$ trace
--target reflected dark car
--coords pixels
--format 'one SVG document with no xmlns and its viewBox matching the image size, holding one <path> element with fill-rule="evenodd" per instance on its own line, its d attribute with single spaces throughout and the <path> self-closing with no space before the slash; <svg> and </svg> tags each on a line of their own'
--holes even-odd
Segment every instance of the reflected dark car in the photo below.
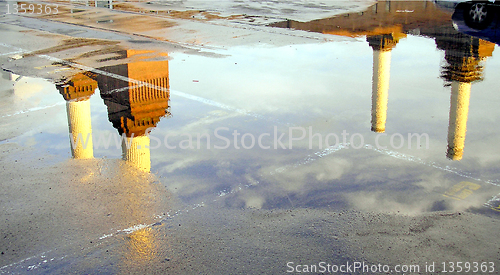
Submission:
<svg viewBox="0 0 500 275">
<path fill-rule="evenodd" d="M 489 41 L 500 44 L 500 39 L 498 30 L 499 26 L 499 22 L 500 6 L 499 2 L 479 1 L 468 1 L 460 3 L 455 7 L 455 11 L 452 17 L 454 26 L 458 31 Z"/>
</svg>

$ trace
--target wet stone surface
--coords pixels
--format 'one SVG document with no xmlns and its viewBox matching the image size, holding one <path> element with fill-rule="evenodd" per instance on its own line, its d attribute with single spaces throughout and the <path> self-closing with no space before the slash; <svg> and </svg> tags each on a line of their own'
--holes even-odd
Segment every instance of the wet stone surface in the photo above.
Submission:
<svg viewBox="0 0 500 275">
<path fill-rule="evenodd" d="M 498 268 L 498 214 L 500 206 L 500 162 L 497 82 L 500 72 L 496 34 L 497 6 L 481 6 L 489 15 L 482 23 L 470 17 L 479 7 L 472 3 L 417 1 L 339 2 L 329 5 L 312 2 L 249 3 L 221 2 L 211 8 L 205 3 L 142 2 L 61 3 L 58 15 L 2 14 L 0 28 L 5 40 L 0 43 L 1 76 L 0 81 L 0 189 L 0 274 L 42 273 L 59 274 L 194 274 L 248 273 L 282 274 L 299 265 L 342 264 L 356 261 L 384 265 L 412 264 L 421 267 L 415 274 L 431 274 L 425 263 L 436 262 L 436 271 L 443 272 L 450 267 L 441 262 L 485 262 L 493 275 Z"/>
</svg>

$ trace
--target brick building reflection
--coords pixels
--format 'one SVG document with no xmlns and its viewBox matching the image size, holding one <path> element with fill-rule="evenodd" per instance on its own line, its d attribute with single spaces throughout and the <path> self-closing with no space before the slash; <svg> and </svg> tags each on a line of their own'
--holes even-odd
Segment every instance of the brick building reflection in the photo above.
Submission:
<svg viewBox="0 0 500 275">
<path fill-rule="evenodd" d="M 119 135 L 125 135 L 122 145 L 123 159 L 131 164 L 144 171 L 150 171 L 151 166 L 149 145 L 150 140 L 145 131 L 155 127 L 162 117 L 169 116 L 169 81 L 168 60 L 160 61 L 141 61 L 141 55 L 151 53 L 152 51 L 128 50 L 122 54 L 129 58 L 135 58 L 137 61 L 119 65 L 101 68 L 99 69 L 125 78 L 119 79 L 100 74 L 96 76 L 102 98 L 107 107 L 109 120 L 118 131 Z M 166 53 L 160 56 L 168 57 Z"/>
<path fill-rule="evenodd" d="M 66 101 L 66 105 L 70 138 L 72 141 L 70 141 L 72 157 L 76 159 L 86 159 L 93 158 L 93 148 L 91 123 L 90 98 L 94 93 L 98 85 L 96 81 L 83 74 L 76 74 L 70 81 L 63 85 L 56 85 L 57 88 Z"/>
<path fill-rule="evenodd" d="M 98 86 L 102 98 L 107 107 L 109 120 L 118 133 L 126 137 L 122 143 L 122 153 L 123 159 L 141 170 L 149 172 L 151 167 L 149 141 L 146 131 L 155 127 L 162 117 L 169 116 L 169 81 L 168 60 L 160 61 L 142 61 L 140 57 L 153 51 L 144 51 L 129 50 L 118 53 L 124 58 L 131 58 L 135 60 L 126 64 L 106 67 L 99 69 L 113 74 L 109 75 L 95 74 L 89 72 L 77 74 L 69 82 L 56 86 L 66 101 L 72 156 L 76 159 L 84 159 L 93 158 L 93 148 L 90 107 L 90 98 Z M 164 58 L 169 56 L 165 53 L 159 56 Z"/>
</svg>

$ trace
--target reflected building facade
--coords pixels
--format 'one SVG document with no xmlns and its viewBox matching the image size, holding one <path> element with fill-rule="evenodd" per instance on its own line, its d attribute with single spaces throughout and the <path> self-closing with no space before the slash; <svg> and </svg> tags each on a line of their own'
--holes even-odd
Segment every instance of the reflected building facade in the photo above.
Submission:
<svg viewBox="0 0 500 275">
<path fill-rule="evenodd" d="M 93 147 L 91 121 L 90 100 L 89 102 L 90 97 L 94 94 L 95 90 L 98 86 L 96 81 L 84 74 L 81 73 L 74 76 L 70 81 L 63 85 L 56 85 L 57 88 L 66 101 L 66 107 L 68 120 L 68 124 L 70 136 L 70 141 L 72 157 L 76 159 L 86 159 L 93 158 Z"/>
<path fill-rule="evenodd" d="M 302 30 L 328 34 L 353 37 L 386 34 L 395 34 L 418 33 L 419 29 L 433 26 L 446 24 L 451 21 L 451 14 L 438 8 L 435 4 L 430 1 L 377 1 L 377 3 L 371 6 L 362 12 L 357 12 L 349 13 L 330 18 L 321 19 L 304 22 L 289 20 L 272 24 L 269 26 Z"/>
<path fill-rule="evenodd" d="M 125 77 L 122 80 L 103 75 L 96 76 L 102 98 L 108 110 L 108 117 L 114 128 L 118 130 L 119 134 L 125 136 L 122 143 L 122 149 L 123 159 L 141 170 L 149 172 L 151 167 L 150 154 L 150 140 L 147 131 L 155 127 L 162 117 L 169 116 L 169 81 L 168 60 L 162 61 L 141 61 L 139 56 L 153 52 L 147 51 L 127 50 L 124 54 L 129 58 L 135 58 L 139 60 L 124 64 L 100 68 L 101 70 Z M 168 57 L 167 53 L 161 56 Z"/>
</svg>

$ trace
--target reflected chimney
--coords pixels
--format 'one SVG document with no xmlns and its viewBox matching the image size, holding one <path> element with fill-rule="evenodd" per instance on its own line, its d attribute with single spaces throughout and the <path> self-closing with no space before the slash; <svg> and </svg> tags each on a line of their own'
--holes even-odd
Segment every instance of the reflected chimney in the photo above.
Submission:
<svg viewBox="0 0 500 275">
<path fill-rule="evenodd" d="M 147 172 L 149 172 L 151 168 L 150 154 L 150 150 L 149 148 L 150 144 L 150 140 L 149 136 L 142 136 L 127 137 L 125 142 L 124 138 L 122 144 L 122 149 L 123 159 L 141 170 Z"/>
<path fill-rule="evenodd" d="M 77 101 L 69 101 L 66 103 L 70 137 L 74 142 L 70 142 L 71 146 L 72 157 L 76 159 L 86 159 L 93 158 L 93 148 L 92 135 L 91 122 L 90 103 L 88 99 L 87 100 Z"/>
<path fill-rule="evenodd" d="M 70 138 L 72 157 L 76 159 L 85 159 L 94 158 L 93 153 L 92 130 L 91 125 L 90 96 L 94 93 L 97 86 L 97 82 L 83 74 L 77 74 L 66 84 L 56 86 L 67 102 L 66 105 Z"/>
<path fill-rule="evenodd" d="M 471 86 L 471 82 L 463 82 L 453 81 L 451 84 L 452 90 L 450 102 L 449 128 L 448 129 L 448 140 L 447 157 L 452 160 L 458 160 L 462 159 L 466 132 L 466 127 L 468 115 Z"/>
<path fill-rule="evenodd" d="M 398 40 L 394 38 L 392 34 L 386 34 L 382 35 L 367 36 L 368 43 L 373 49 L 373 68 L 372 89 L 372 93 L 371 130 L 378 133 L 382 133 L 385 132 L 385 128 L 387 116 L 388 95 L 390 75 L 391 51 L 393 47 L 397 44 Z"/>
<path fill-rule="evenodd" d="M 444 50 L 446 63 L 443 67 L 441 76 L 451 88 L 450 107 L 446 157 L 452 160 L 461 160 L 463 156 L 468 116 L 470 95 L 471 91 L 471 83 L 482 80 L 483 70 L 481 63 L 486 57 L 491 56 L 494 49 L 495 44 L 465 34 L 455 33 L 453 29 L 447 35 L 436 36 L 436 43 L 439 49 Z"/>
<path fill-rule="evenodd" d="M 391 51 L 385 51 L 373 50 L 373 70 L 372 93 L 372 109 L 371 130 L 378 133 L 382 133 L 385 132 L 385 127 L 387 116 L 388 93 L 389 87 L 390 71 Z"/>
</svg>

